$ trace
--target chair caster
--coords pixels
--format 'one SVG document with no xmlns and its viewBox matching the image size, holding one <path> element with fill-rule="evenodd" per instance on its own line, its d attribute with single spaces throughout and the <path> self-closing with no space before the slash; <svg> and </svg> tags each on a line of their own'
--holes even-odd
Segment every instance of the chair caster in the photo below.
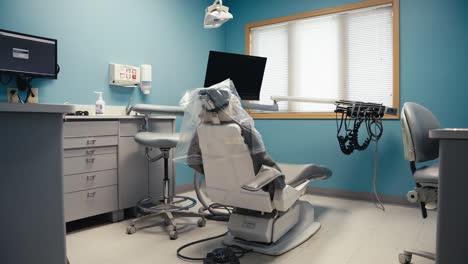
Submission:
<svg viewBox="0 0 468 264">
<path fill-rule="evenodd" d="M 169 236 L 171 240 L 176 240 L 178 237 L 178 232 L 174 230 L 169 232 Z"/>
<path fill-rule="evenodd" d="M 200 218 L 197 222 L 197 225 L 200 227 L 204 227 L 206 224 L 206 220 L 204 218 Z"/>
<path fill-rule="evenodd" d="M 136 227 L 134 225 L 130 225 L 128 226 L 127 227 L 127 231 L 126 229 L 127 234 L 130 234 L 128 235 L 136 233 Z"/>
<path fill-rule="evenodd" d="M 407 193 L 407 200 L 412 203 L 416 203 L 419 202 L 419 195 L 417 191 L 413 190 L 412 190 Z"/>
<path fill-rule="evenodd" d="M 400 253 L 399 256 L 399 262 L 402 264 L 410 264 L 412 259 L 412 255 L 410 254 L 404 253 Z"/>
</svg>

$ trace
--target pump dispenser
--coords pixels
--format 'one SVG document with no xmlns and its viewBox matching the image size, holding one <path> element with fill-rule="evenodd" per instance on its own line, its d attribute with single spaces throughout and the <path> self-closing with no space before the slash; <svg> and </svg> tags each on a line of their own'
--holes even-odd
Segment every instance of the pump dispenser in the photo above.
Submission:
<svg viewBox="0 0 468 264">
<path fill-rule="evenodd" d="M 103 99 L 103 92 L 99 92 L 95 91 L 95 93 L 99 96 L 97 101 L 96 102 L 95 109 L 95 113 L 96 115 L 100 115 L 104 114 L 105 110 L 105 101 Z"/>
</svg>

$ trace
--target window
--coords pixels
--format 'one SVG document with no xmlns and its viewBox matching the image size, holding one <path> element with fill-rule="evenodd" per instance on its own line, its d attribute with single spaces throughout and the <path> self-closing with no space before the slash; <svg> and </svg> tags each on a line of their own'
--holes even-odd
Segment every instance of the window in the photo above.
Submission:
<svg viewBox="0 0 468 264">
<path fill-rule="evenodd" d="M 396 33 L 398 15 L 394 15 L 397 3 L 393 1 L 377 1 L 373 0 L 325 10 L 314 11 L 310 13 L 255 23 L 247 25 L 247 54 L 268 57 L 260 99 L 261 103 L 271 104 L 271 96 L 276 95 L 353 100 L 380 103 L 392 107 L 399 108 L 399 53 L 399 38 Z M 333 117 L 334 105 L 290 102 L 280 102 L 279 107 L 281 112 L 280 117 L 302 118 Z M 274 113 L 252 114 L 258 117 L 278 116 Z"/>
</svg>

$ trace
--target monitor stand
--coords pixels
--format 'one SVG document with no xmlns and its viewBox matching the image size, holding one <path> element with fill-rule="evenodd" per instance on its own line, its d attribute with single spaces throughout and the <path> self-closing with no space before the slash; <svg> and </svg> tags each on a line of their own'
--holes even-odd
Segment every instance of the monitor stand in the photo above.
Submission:
<svg viewBox="0 0 468 264">
<path fill-rule="evenodd" d="M 17 96 L 20 103 L 28 103 L 30 98 L 31 97 L 35 97 L 36 95 L 32 93 L 32 86 L 31 84 L 32 78 L 31 76 L 23 75 L 17 75 L 16 80 L 17 86 L 19 91 L 26 91 L 27 94 L 25 99 L 23 100 L 20 96 L 19 92 L 17 92 Z"/>
</svg>

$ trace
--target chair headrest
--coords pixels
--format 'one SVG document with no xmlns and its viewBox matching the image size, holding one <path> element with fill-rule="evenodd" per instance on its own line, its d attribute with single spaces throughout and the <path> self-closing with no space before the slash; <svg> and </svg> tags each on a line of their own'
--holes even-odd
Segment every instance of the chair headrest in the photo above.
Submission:
<svg viewBox="0 0 468 264">
<path fill-rule="evenodd" d="M 206 88 L 199 91 L 200 98 L 203 102 L 203 108 L 209 112 L 219 112 L 219 111 L 224 109 L 229 105 L 230 99 L 230 95 L 228 91 L 214 88 Z"/>
</svg>

